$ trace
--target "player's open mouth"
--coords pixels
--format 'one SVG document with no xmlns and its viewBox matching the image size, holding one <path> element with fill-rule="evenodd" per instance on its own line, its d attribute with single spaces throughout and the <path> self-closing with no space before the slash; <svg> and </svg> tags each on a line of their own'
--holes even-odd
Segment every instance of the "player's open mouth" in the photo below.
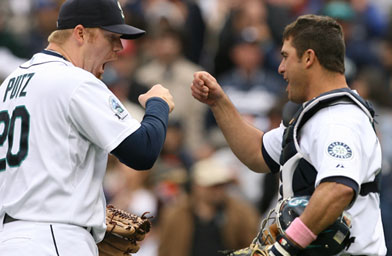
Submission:
<svg viewBox="0 0 392 256">
<path fill-rule="evenodd" d="M 102 78 L 105 68 L 106 63 L 103 63 L 97 71 L 96 77 L 100 79 L 102 79 Z"/>
<path fill-rule="evenodd" d="M 104 63 L 103 63 L 101 67 L 100 72 L 102 75 L 104 73 L 105 67 L 107 63 L 108 62 Z"/>
<path fill-rule="evenodd" d="M 113 59 L 108 60 L 102 64 L 102 70 L 104 70 L 106 65 L 111 62 L 117 60 L 115 59 L 111 58 Z"/>
</svg>

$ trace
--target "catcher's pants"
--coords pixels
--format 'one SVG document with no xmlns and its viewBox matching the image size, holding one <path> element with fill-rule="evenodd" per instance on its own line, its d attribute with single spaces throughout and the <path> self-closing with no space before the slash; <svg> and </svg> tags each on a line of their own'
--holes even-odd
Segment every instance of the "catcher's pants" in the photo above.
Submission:
<svg viewBox="0 0 392 256">
<path fill-rule="evenodd" d="M 63 224 L 55 224 L 17 220 L 5 224 L 0 232 L 0 256 L 74 256 L 80 255 L 87 256 L 98 256 L 98 249 L 92 236 L 85 228 L 73 225 Z"/>
</svg>

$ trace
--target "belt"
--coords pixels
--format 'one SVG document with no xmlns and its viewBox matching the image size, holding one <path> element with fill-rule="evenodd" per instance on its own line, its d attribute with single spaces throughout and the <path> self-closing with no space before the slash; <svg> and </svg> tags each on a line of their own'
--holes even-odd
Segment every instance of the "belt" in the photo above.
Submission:
<svg viewBox="0 0 392 256">
<path fill-rule="evenodd" d="M 3 224 L 11 223 L 12 222 L 17 221 L 19 220 L 12 217 L 7 214 L 6 213 L 3 221 Z M 91 227 L 81 227 L 85 229 L 89 232 L 90 234 L 92 230 L 92 228 Z"/>
</svg>

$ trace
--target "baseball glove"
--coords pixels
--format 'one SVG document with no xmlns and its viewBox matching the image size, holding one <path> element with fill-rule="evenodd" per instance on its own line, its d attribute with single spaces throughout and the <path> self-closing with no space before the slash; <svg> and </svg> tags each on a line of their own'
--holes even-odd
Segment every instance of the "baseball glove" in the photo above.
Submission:
<svg viewBox="0 0 392 256">
<path fill-rule="evenodd" d="M 258 244 L 253 244 L 253 242 L 250 246 L 243 249 L 237 250 L 230 253 L 229 256 L 269 256 L 268 249 L 268 247 L 261 248 Z"/>
<path fill-rule="evenodd" d="M 135 253 L 139 250 L 140 246 L 138 242 L 143 240 L 146 234 L 150 231 L 151 225 L 150 218 L 146 217 L 146 212 L 141 217 L 116 208 L 109 204 L 106 209 L 106 223 L 107 227 L 105 236 L 102 242 L 98 243 L 99 255 L 102 256 L 119 256 L 130 255 L 131 253 Z"/>
<path fill-rule="evenodd" d="M 260 230 L 258 234 L 249 246 L 245 248 L 238 250 L 221 251 L 221 255 L 232 256 L 267 256 L 269 255 L 268 251 L 269 247 L 275 244 L 276 238 L 279 234 L 278 226 L 275 222 L 274 210 L 271 210 L 266 218 L 262 221 Z"/>
</svg>

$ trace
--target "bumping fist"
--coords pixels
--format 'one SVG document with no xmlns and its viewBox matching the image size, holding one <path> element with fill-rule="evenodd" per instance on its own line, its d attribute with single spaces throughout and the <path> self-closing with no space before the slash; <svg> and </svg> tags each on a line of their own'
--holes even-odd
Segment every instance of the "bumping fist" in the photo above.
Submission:
<svg viewBox="0 0 392 256">
<path fill-rule="evenodd" d="M 193 97 L 201 102 L 211 106 L 216 104 L 220 99 L 224 98 L 225 95 L 221 87 L 213 76 L 207 72 L 203 71 L 198 72 L 194 73 L 194 77 L 193 81 L 191 85 L 191 92 Z"/>
<path fill-rule="evenodd" d="M 169 113 L 173 110 L 175 106 L 174 102 L 173 97 L 167 88 L 164 87 L 160 84 L 156 84 L 149 90 L 145 93 L 140 95 L 138 99 L 140 104 L 145 108 L 147 100 L 153 97 L 158 97 L 163 99 L 169 106 Z"/>
</svg>

